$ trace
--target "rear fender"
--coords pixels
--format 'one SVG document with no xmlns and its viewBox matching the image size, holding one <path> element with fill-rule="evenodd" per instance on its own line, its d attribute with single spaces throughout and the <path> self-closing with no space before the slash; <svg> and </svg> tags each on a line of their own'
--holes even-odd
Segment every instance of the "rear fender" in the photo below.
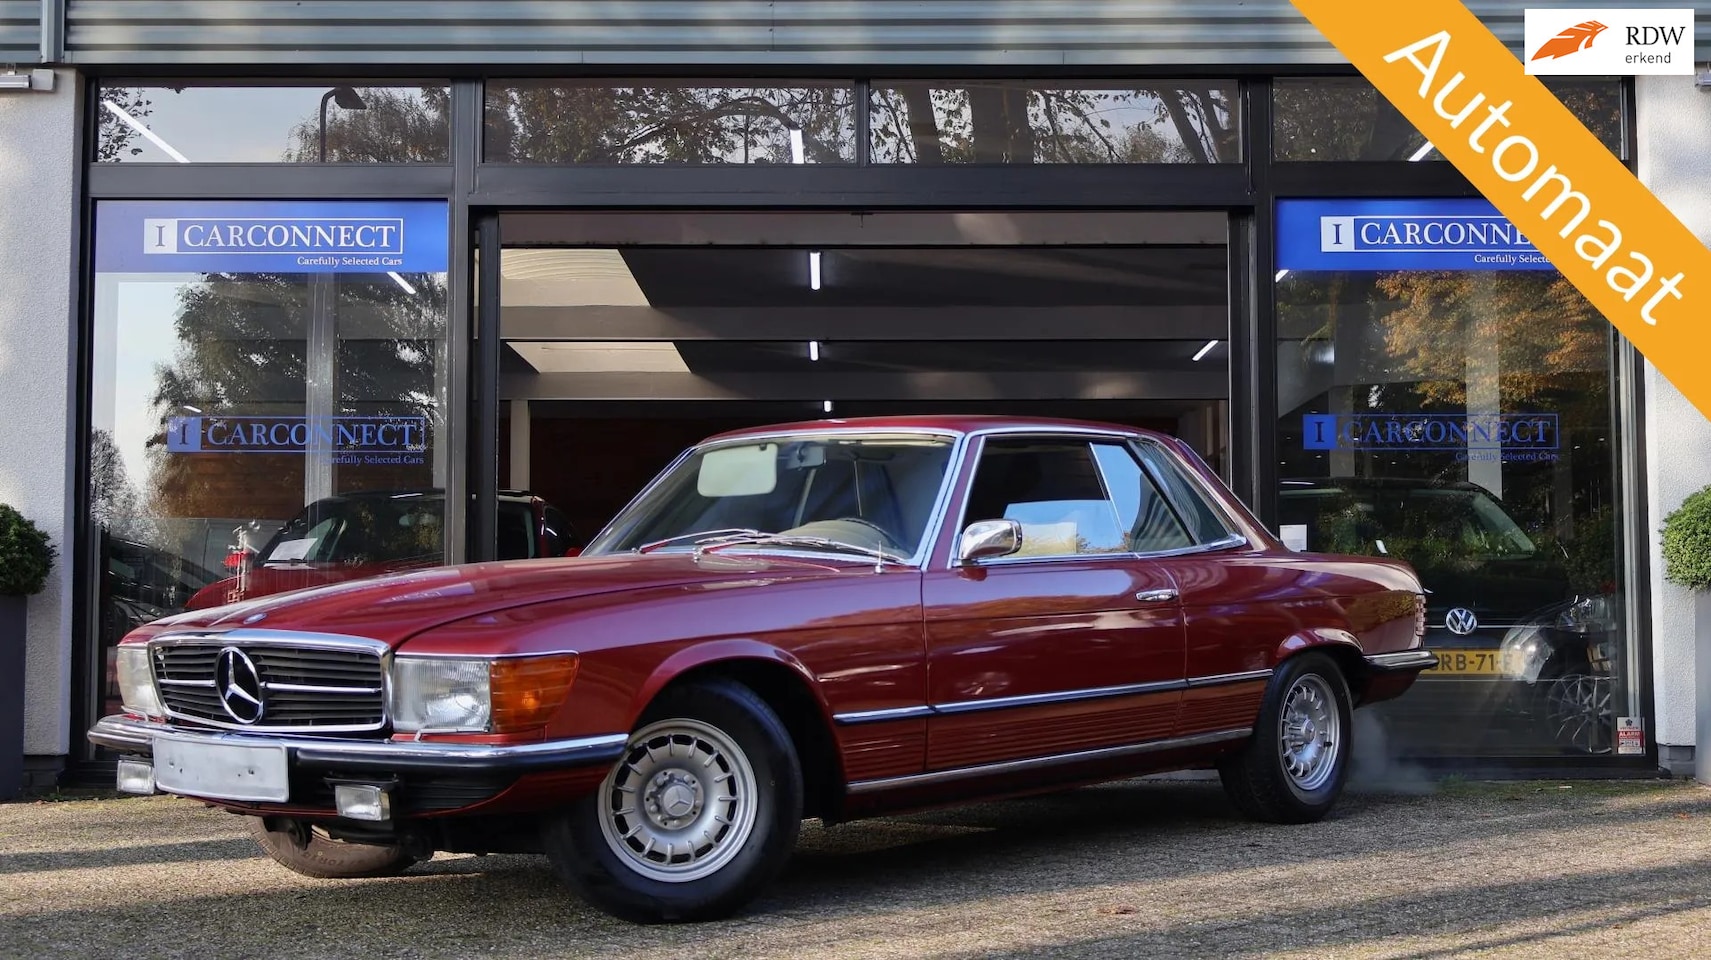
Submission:
<svg viewBox="0 0 1711 960">
<path fill-rule="evenodd" d="M 1300 630 L 1283 641 L 1277 649 L 1274 662 L 1279 670 L 1288 659 L 1310 652 L 1320 652 L 1329 655 L 1341 669 L 1353 700 L 1357 703 L 1362 701 L 1368 673 L 1362 646 L 1352 632 L 1334 627 L 1313 627 Z"/>
</svg>

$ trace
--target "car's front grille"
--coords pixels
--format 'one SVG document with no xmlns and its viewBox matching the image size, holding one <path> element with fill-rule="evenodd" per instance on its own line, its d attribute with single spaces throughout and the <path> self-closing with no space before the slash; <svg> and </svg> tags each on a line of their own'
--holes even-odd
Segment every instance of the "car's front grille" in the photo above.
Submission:
<svg viewBox="0 0 1711 960">
<path fill-rule="evenodd" d="M 225 645 L 215 642 L 163 644 L 153 651 L 154 676 L 169 716 L 231 728 L 323 733 L 373 731 L 385 726 L 384 666 L 376 652 L 344 648 L 279 645 Z M 260 701 L 258 709 L 244 694 Z"/>
</svg>

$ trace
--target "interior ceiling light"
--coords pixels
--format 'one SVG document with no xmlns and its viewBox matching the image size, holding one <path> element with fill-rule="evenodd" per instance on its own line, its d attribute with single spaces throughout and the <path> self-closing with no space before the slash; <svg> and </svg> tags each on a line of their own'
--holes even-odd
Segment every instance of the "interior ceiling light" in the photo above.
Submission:
<svg viewBox="0 0 1711 960">
<path fill-rule="evenodd" d="M 821 289 L 821 254 L 817 251 L 809 253 L 810 281 L 810 286 L 812 290 L 817 290 Z"/>
<path fill-rule="evenodd" d="M 407 293 L 411 295 L 416 295 L 418 291 L 398 273 L 393 271 L 388 271 L 388 276 L 394 281 Z"/>
<path fill-rule="evenodd" d="M 1214 339 L 1207 342 L 1192 358 L 1195 361 L 1199 361 L 1219 343 L 1219 340 Z"/>
<path fill-rule="evenodd" d="M 809 359 L 812 361 L 818 361 L 820 358 L 820 345 L 818 340 L 810 340 L 808 346 Z"/>
<path fill-rule="evenodd" d="M 833 410 L 833 402 L 830 400 L 824 400 L 822 406 L 824 413 L 831 413 Z"/>
<path fill-rule="evenodd" d="M 187 157 L 169 144 L 137 119 L 111 101 L 102 99 L 102 106 L 128 126 L 164 152 L 180 163 L 190 163 Z"/>
<path fill-rule="evenodd" d="M 805 164 L 805 154 L 803 132 L 799 127 L 790 127 L 789 134 L 792 163 L 797 164 Z"/>
</svg>

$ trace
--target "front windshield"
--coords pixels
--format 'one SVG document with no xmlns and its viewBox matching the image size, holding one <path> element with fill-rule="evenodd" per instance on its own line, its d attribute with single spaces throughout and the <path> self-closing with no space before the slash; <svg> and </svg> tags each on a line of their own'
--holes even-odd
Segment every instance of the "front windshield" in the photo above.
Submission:
<svg viewBox="0 0 1711 960">
<path fill-rule="evenodd" d="M 649 494 L 614 521 L 610 532 L 586 551 L 587 555 L 638 550 L 688 550 L 709 539 L 722 536 L 819 538 L 901 557 L 912 557 L 920 546 L 945 479 L 953 442 L 948 437 L 891 435 L 759 438 L 700 450 L 677 465 Z"/>
</svg>

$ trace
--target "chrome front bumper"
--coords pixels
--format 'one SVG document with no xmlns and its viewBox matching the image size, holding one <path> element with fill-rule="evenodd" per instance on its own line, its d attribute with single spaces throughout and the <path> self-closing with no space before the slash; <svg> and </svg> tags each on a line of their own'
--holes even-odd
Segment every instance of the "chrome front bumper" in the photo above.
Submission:
<svg viewBox="0 0 1711 960">
<path fill-rule="evenodd" d="M 109 716 L 99 721 L 86 735 L 92 743 L 129 756 L 152 756 L 154 739 L 161 734 L 204 738 L 211 743 L 235 743 L 284 747 L 294 767 L 318 770 L 357 770 L 425 774 L 503 774 L 610 764 L 620 757 L 629 738 L 623 733 L 571 739 L 500 745 L 408 740 L 367 740 L 222 732 L 188 726 L 144 721 L 124 716 Z"/>
</svg>

